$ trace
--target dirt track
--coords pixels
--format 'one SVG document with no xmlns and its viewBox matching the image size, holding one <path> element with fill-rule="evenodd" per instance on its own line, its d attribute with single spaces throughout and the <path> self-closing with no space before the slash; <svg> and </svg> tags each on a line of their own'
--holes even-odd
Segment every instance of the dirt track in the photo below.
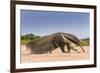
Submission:
<svg viewBox="0 0 100 73">
<path fill-rule="evenodd" d="M 58 48 L 55 50 L 54 50 L 52 54 L 30 54 L 30 51 L 26 49 L 26 46 L 22 45 L 21 46 L 21 63 L 26 63 L 39 62 L 53 61 L 62 61 L 75 60 L 80 60 L 89 59 L 89 47 L 87 46 L 82 47 L 85 49 L 85 52 L 81 52 L 83 51 L 79 48 L 81 47 L 75 47 L 80 50 L 80 53 L 76 53 L 75 51 L 71 51 L 71 53 L 62 53 L 60 49 Z"/>
</svg>

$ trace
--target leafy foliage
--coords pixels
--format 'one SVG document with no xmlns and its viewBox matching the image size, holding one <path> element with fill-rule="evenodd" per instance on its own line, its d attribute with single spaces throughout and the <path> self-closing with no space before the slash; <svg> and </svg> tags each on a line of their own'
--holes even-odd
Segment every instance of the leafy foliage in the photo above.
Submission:
<svg viewBox="0 0 100 73">
<path fill-rule="evenodd" d="M 26 44 L 32 40 L 38 38 L 40 38 L 40 36 L 37 36 L 31 33 L 30 34 L 22 35 L 21 38 L 21 44 Z"/>
<path fill-rule="evenodd" d="M 89 38 L 84 38 L 86 39 L 81 39 L 81 44 L 84 46 L 89 46 Z"/>
</svg>

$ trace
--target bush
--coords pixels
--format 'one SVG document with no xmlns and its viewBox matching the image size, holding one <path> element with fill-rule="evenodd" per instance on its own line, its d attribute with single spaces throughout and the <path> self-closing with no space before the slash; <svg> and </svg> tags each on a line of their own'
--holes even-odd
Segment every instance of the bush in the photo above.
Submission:
<svg viewBox="0 0 100 73">
<path fill-rule="evenodd" d="M 32 40 L 38 38 L 40 38 L 40 36 L 36 36 L 33 34 L 25 34 L 27 35 L 22 35 L 21 38 L 21 44 L 25 44 L 24 45 L 31 41 Z"/>
<path fill-rule="evenodd" d="M 89 46 L 89 38 L 85 38 L 87 39 L 82 39 L 81 42 L 82 45 L 85 46 Z"/>
<path fill-rule="evenodd" d="M 25 45 L 29 42 L 31 41 L 29 40 L 21 40 L 21 44 Z"/>
</svg>

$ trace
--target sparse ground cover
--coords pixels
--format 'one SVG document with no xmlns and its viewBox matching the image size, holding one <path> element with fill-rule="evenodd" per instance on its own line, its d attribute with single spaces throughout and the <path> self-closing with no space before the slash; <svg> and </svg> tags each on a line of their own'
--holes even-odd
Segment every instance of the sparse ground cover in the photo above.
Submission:
<svg viewBox="0 0 100 73">
<path fill-rule="evenodd" d="M 71 53 L 62 53 L 60 49 L 58 48 L 55 50 L 54 50 L 52 54 L 30 54 L 30 53 L 29 49 L 28 51 L 25 45 L 21 45 L 21 63 L 27 63 L 40 62 L 53 61 L 63 61 L 76 60 L 82 60 L 89 59 L 89 47 L 87 46 L 83 46 L 83 47 L 85 50 L 85 52 L 81 52 L 83 51 L 79 48 L 81 47 L 75 47 L 81 51 L 80 53 L 76 53 L 76 52 L 71 50 Z"/>
</svg>

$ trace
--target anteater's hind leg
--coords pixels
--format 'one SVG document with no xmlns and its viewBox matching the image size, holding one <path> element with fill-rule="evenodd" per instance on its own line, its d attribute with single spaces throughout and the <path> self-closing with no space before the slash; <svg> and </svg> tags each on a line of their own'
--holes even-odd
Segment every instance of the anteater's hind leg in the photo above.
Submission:
<svg viewBox="0 0 100 73">
<path fill-rule="evenodd" d="M 63 44 L 61 47 L 60 47 L 62 52 L 65 53 L 66 53 L 64 46 L 65 47 Z"/>
<path fill-rule="evenodd" d="M 65 44 L 67 45 L 68 54 L 69 52 L 70 54 L 71 47 L 70 43 Z"/>
</svg>

